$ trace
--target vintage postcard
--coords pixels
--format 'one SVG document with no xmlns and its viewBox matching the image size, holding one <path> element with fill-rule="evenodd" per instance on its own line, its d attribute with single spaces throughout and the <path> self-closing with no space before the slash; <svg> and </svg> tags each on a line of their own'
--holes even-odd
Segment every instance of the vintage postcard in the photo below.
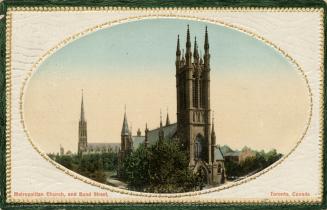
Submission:
<svg viewBox="0 0 327 210">
<path fill-rule="evenodd" d="M 320 204 L 323 197 L 323 146 L 324 30 L 324 10 L 320 8 L 165 8 L 83 7 L 9 7 L 6 17 L 6 175 L 6 203 L 49 203 L 148 204 L 152 203 L 169 204 L 219 204 L 223 203 L 266 204 Z"/>
</svg>

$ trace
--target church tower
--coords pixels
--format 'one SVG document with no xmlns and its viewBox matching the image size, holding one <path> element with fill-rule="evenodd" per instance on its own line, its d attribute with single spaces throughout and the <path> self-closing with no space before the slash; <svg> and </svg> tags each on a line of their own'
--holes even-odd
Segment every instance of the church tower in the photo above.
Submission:
<svg viewBox="0 0 327 210">
<path fill-rule="evenodd" d="M 87 151 L 87 123 L 85 119 L 84 107 L 83 94 L 83 89 L 82 91 L 81 109 L 79 124 L 79 128 L 78 135 L 79 133 L 78 150 L 78 154 L 81 155 L 82 153 Z"/>
<path fill-rule="evenodd" d="M 121 145 L 120 150 L 118 154 L 118 168 L 117 173 L 118 177 L 124 177 L 123 171 L 124 167 L 124 161 L 127 156 L 131 153 L 133 145 L 132 139 L 131 132 L 129 128 L 127 119 L 126 110 L 126 106 L 125 109 L 123 123 L 121 133 Z"/>
<path fill-rule="evenodd" d="M 194 167 L 199 162 L 205 162 L 210 165 L 212 164 L 212 147 L 210 131 L 211 127 L 210 94 L 210 61 L 209 44 L 207 26 L 205 30 L 204 53 L 203 58 L 199 56 L 198 46 L 196 36 L 194 40 L 194 47 L 192 55 L 190 30 L 188 25 L 187 30 L 185 55 L 181 54 L 179 35 L 177 39 L 176 60 L 175 64 L 176 68 L 177 105 L 177 134 L 183 147 L 188 151 L 190 163 L 189 162 L 190 167 Z"/>
<path fill-rule="evenodd" d="M 132 146 L 131 133 L 128 124 L 126 112 L 126 107 L 125 109 L 123 123 L 121 133 L 121 151 L 125 154 L 123 155 L 130 154 L 128 153 L 132 150 Z"/>
</svg>

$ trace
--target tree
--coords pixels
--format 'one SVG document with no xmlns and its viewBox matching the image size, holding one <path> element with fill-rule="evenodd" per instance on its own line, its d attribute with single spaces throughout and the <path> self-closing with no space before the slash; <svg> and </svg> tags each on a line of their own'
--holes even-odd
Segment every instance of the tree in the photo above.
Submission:
<svg viewBox="0 0 327 210">
<path fill-rule="evenodd" d="M 239 163 L 238 163 L 231 161 L 226 161 L 225 163 L 226 173 L 228 178 L 230 179 L 247 175 L 262 170 L 272 164 L 278 160 L 283 156 L 274 149 L 266 153 L 265 151 L 261 150 L 260 152 L 256 151 L 254 156 L 250 156 L 248 157 L 243 161 Z M 246 148 L 242 150 L 250 149 L 245 147 L 243 147 Z"/>
<path fill-rule="evenodd" d="M 117 170 L 118 160 L 117 154 L 111 151 L 107 153 L 102 153 L 101 156 L 103 163 L 103 167 L 104 171 L 113 171 Z"/>
<path fill-rule="evenodd" d="M 104 183 L 106 182 L 106 177 L 104 173 L 103 167 L 103 163 L 102 158 L 100 154 L 85 154 L 87 155 L 82 155 L 81 158 L 80 163 L 77 170 L 81 175 L 88 177 L 96 181 Z"/>
<path fill-rule="evenodd" d="M 125 178 L 130 188 L 134 190 L 159 193 L 173 193 L 200 189 L 204 184 L 203 179 L 191 171 L 188 166 L 189 162 L 187 153 L 181 149 L 179 145 L 175 141 L 169 140 L 162 141 L 158 141 L 155 145 L 146 148 L 142 145 L 128 157 L 124 163 L 124 170 Z"/>
<path fill-rule="evenodd" d="M 124 173 L 124 177 L 131 188 L 135 190 L 142 191 L 143 188 L 148 185 L 149 181 L 149 168 L 150 166 L 148 156 L 149 158 L 149 151 L 145 148 L 143 144 L 138 147 L 139 148 L 126 157 L 124 163 L 123 162 L 124 168 L 123 167 Z"/>
<path fill-rule="evenodd" d="M 57 162 L 67 168 L 71 170 L 73 170 L 72 157 L 70 156 L 65 155 L 63 156 L 57 156 L 56 159 Z"/>
</svg>

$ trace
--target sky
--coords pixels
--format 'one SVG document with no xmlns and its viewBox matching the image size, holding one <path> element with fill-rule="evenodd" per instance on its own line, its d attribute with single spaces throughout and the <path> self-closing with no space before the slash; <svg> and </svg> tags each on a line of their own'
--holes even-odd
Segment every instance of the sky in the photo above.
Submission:
<svg viewBox="0 0 327 210">
<path fill-rule="evenodd" d="M 211 107 L 215 114 L 215 126 L 218 144 L 240 149 L 245 146 L 260 150 L 268 150 L 274 148 L 285 154 L 293 148 L 305 129 L 309 114 L 309 92 L 305 81 L 299 70 L 276 50 L 262 42 L 239 31 L 221 26 L 197 21 L 171 19 L 152 19 L 131 22 L 106 28 L 80 38 L 62 48 L 45 60 L 33 74 L 26 87 L 23 102 L 23 113 L 24 121 L 33 141 L 45 152 L 59 152 L 59 144 L 67 150 L 77 152 L 78 132 L 78 124 L 80 113 L 81 93 L 84 89 L 85 113 L 88 125 L 88 142 L 119 142 L 125 104 L 129 123 L 135 136 L 139 127 L 144 135 L 145 122 L 151 130 L 159 126 L 160 110 L 162 110 L 164 121 L 168 110 L 171 122 L 176 122 L 176 101 L 175 58 L 177 36 L 179 33 L 182 48 L 185 49 L 186 29 L 189 23 L 193 48 L 193 40 L 196 35 L 200 52 L 203 52 L 204 26 L 208 26 L 211 60 Z"/>
</svg>

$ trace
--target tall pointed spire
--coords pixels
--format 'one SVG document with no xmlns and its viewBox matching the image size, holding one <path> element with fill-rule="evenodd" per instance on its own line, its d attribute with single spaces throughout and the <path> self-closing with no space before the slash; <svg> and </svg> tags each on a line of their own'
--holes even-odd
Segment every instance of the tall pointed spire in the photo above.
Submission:
<svg viewBox="0 0 327 210">
<path fill-rule="evenodd" d="M 187 50 L 191 50 L 191 41 L 190 34 L 189 25 L 187 25 L 187 37 L 186 48 Z"/>
<path fill-rule="evenodd" d="M 187 25 L 187 34 L 186 49 L 186 55 L 185 53 L 186 61 L 187 65 L 191 65 L 192 61 L 191 60 L 192 55 L 191 48 L 191 41 L 190 34 L 189 25 Z"/>
<path fill-rule="evenodd" d="M 126 111 L 126 104 L 125 106 L 124 117 L 122 129 L 121 134 L 123 136 L 128 136 L 129 134 L 129 130 L 127 118 Z"/>
<path fill-rule="evenodd" d="M 83 94 L 83 90 L 82 88 L 82 93 L 81 108 L 80 121 L 84 122 L 85 120 L 84 105 Z"/>
<path fill-rule="evenodd" d="M 199 58 L 198 48 L 197 43 L 196 36 L 195 38 L 194 45 L 194 49 L 193 54 L 194 52 L 193 58 L 194 56 L 194 62 L 197 63 Z"/>
<path fill-rule="evenodd" d="M 181 64 L 181 56 L 180 43 L 179 36 L 178 34 L 177 41 L 176 56 L 175 67 L 176 65 L 176 72 L 178 72 L 180 68 Z"/>
<path fill-rule="evenodd" d="M 205 53 L 209 51 L 209 45 L 208 32 L 207 27 L 206 25 L 205 32 L 205 38 L 204 47 Z"/>
<path fill-rule="evenodd" d="M 204 64 L 207 70 L 210 70 L 210 58 L 209 49 L 209 45 L 208 32 L 207 27 L 206 25 L 205 34 L 204 50 L 205 51 L 204 54 Z"/>
<path fill-rule="evenodd" d="M 78 135 L 79 133 L 78 146 L 78 153 L 80 156 L 83 152 L 87 151 L 87 123 L 85 119 L 84 107 L 83 90 L 82 88 L 82 94 L 81 107 L 81 111 L 79 125 L 79 130 Z"/>
<path fill-rule="evenodd" d="M 177 38 L 177 43 L 176 56 L 178 57 L 181 55 L 180 44 L 179 34 Z"/>
<path fill-rule="evenodd" d="M 168 109 L 167 107 L 167 111 L 166 122 L 166 126 L 170 125 L 170 122 Z"/>
</svg>

